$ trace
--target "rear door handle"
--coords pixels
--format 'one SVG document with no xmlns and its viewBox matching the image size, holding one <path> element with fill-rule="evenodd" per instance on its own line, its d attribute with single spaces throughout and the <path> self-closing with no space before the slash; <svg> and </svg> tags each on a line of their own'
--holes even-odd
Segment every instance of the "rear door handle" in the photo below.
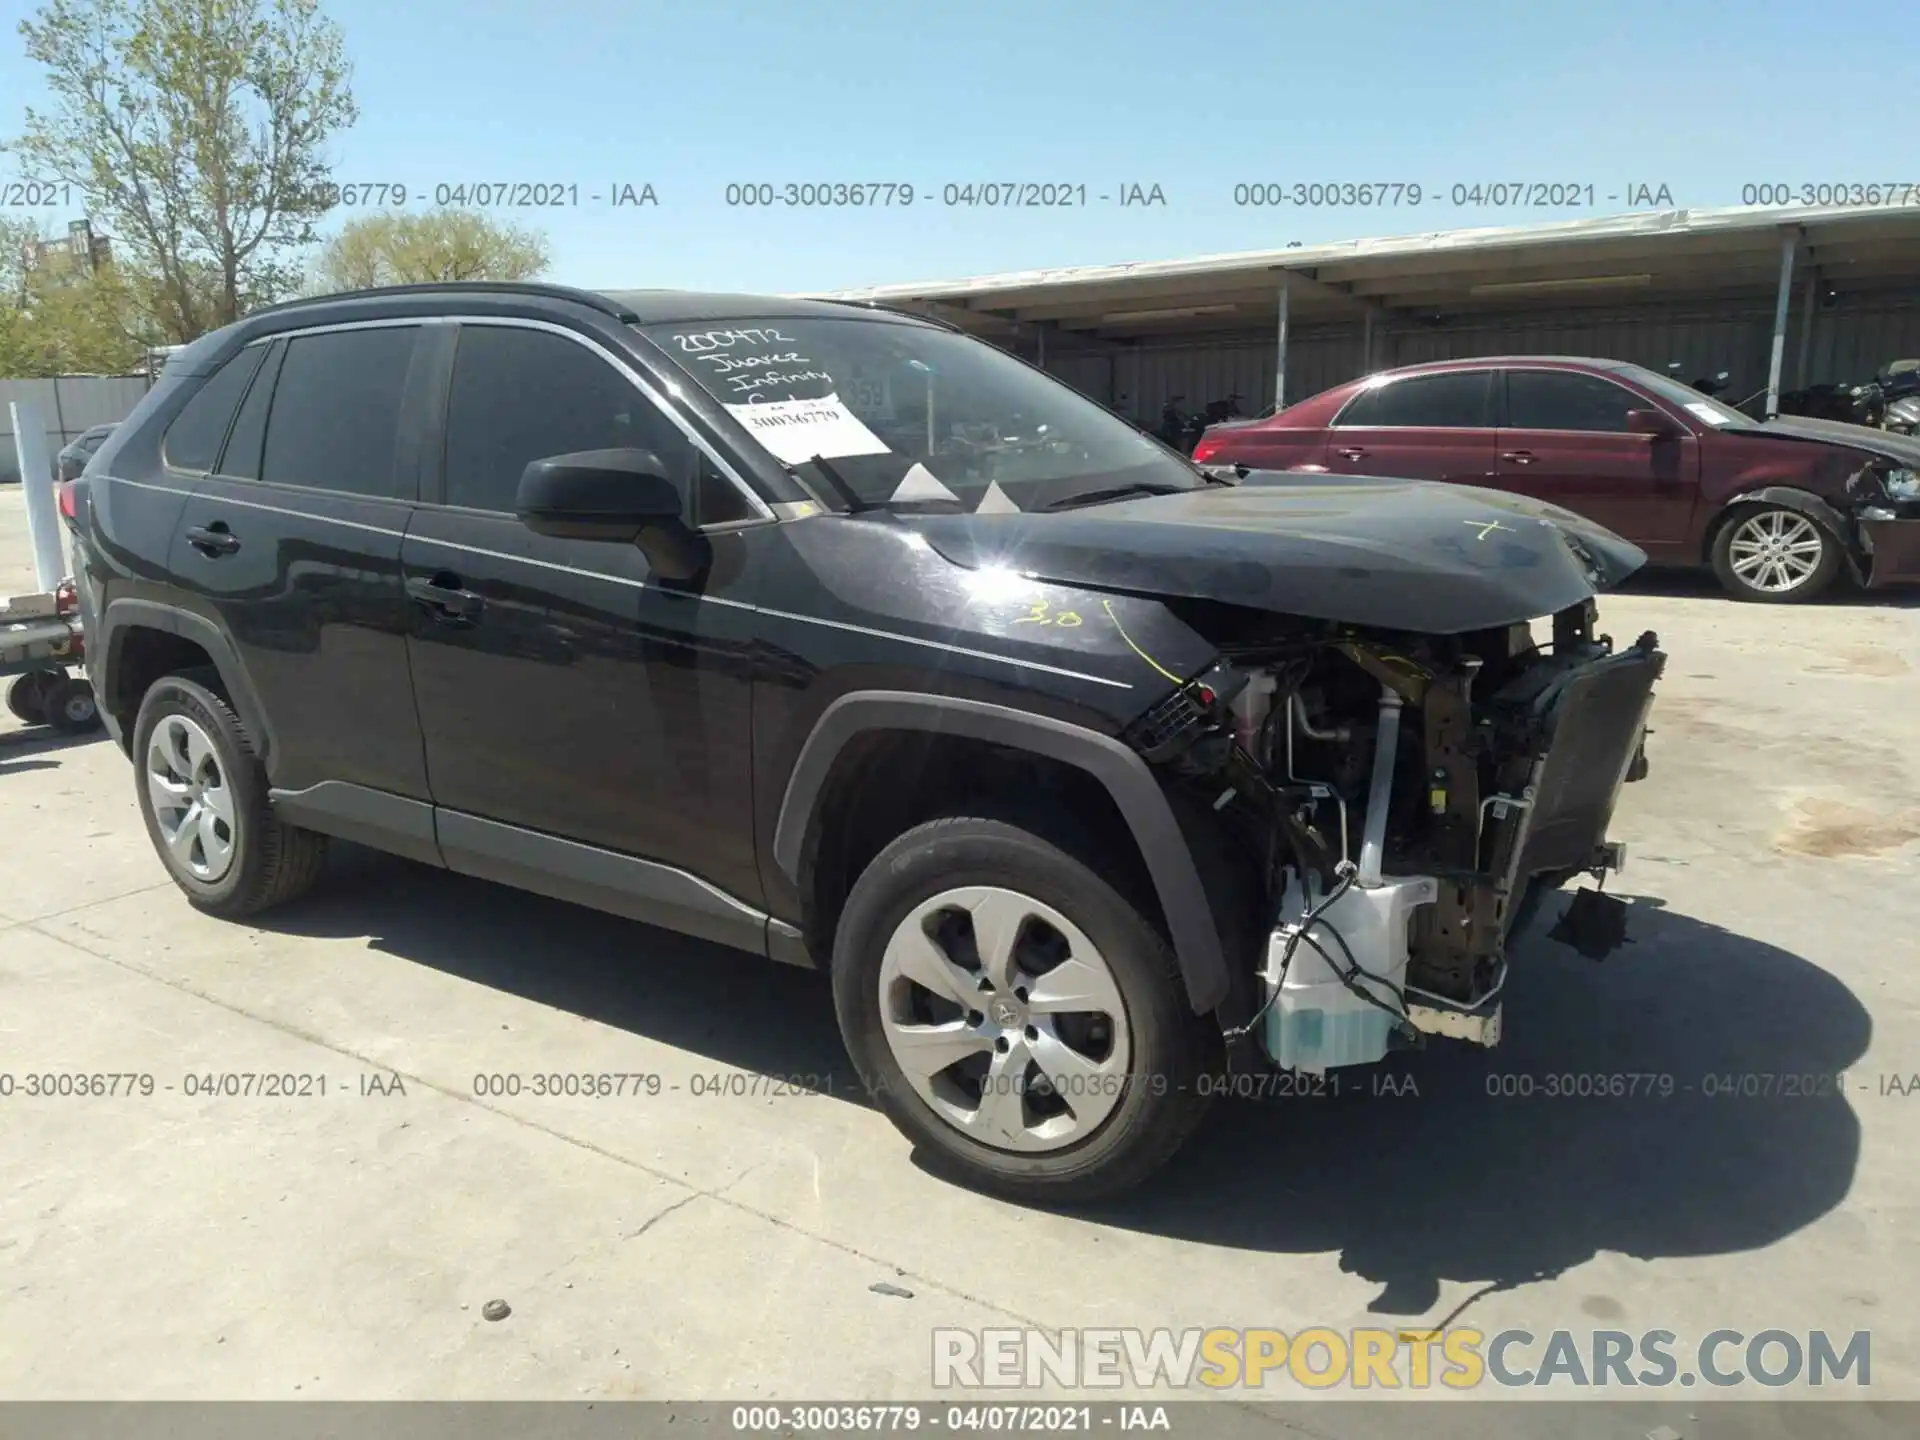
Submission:
<svg viewBox="0 0 1920 1440">
<path fill-rule="evenodd" d="M 1337 448 L 1335 454 L 1344 460 L 1356 461 L 1365 457 L 1368 453 L 1365 448 L 1357 446 Z"/>
<path fill-rule="evenodd" d="M 207 526 L 190 526 L 185 529 L 184 536 L 189 543 L 208 557 L 213 558 L 234 553 L 240 548 L 241 540 L 230 532 L 224 522 L 216 521 Z"/>
<path fill-rule="evenodd" d="M 1522 465 L 1531 464 L 1535 458 L 1533 452 L 1526 450 L 1516 450 L 1502 453 L 1500 457 L 1502 460 Z"/>
<path fill-rule="evenodd" d="M 431 577 L 408 577 L 405 582 L 406 591 L 411 598 L 437 620 L 450 623 L 467 623 L 477 617 L 485 606 L 483 597 L 462 587 L 459 577 L 448 572 L 440 572 Z"/>
</svg>

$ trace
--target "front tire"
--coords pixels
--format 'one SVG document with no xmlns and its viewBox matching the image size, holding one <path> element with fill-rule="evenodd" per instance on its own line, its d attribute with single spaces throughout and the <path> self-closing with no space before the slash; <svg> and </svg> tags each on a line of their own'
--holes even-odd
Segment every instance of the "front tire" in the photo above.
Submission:
<svg viewBox="0 0 1920 1440">
<path fill-rule="evenodd" d="M 293 899 L 316 883 L 324 864 L 326 837 L 279 821 L 270 807 L 266 773 L 240 720 L 220 696 L 181 675 L 159 679 L 144 695 L 135 723 L 132 747 L 140 808 L 155 849 L 173 879 L 197 908 L 224 918 L 239 918 Z"/>
<path fill-rule="evenodd" d="M 902 834 L 881 851 L 852 887 L 835 935 L 832 970 L 839 1025 L 857 1070 L 880 1107 L 937 1171 L 975 1188 L 1030 1203 L 1082 1203 L 1129 1189 L 1163 1165 L 1187 1138 L 1206 1109 L 1205 1075 L 1217 1064 L 1218 1041 L 1188 1006 L 1172 950 L 1157 928 L 1079 856 L 1029 831 L 992 819 L 964 817 L 931 821 Z"/>
<path fill-rule="evenodd" d="M 1837 577 L 1842 561 L 1840 542 L 1810 516 L 1798 510 L 1776 505 L 1755 505 L 1738 510 L 1725 521 L 1715 537 L 1712 553 L 1713 570 L 1725 589 L 1740 600 L 1762 603 L 1800 603 L 1813 599 L 1826 590 Z"/>
</svg>

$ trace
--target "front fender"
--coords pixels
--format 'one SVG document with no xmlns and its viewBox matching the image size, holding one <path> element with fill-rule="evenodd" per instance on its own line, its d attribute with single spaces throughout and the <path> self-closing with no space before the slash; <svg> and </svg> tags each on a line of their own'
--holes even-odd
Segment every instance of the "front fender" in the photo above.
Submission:
<svg viewBox="0 0 1920 1440">
<path fill-rule="evenodd" d="M 1145 761 L 1119 740 L 1064 721 L 982 701 L 899 691 L 857 691 L 839 697 L 823 712 L 803 746 L 787 785 L 775 828 L 772 854 L 781 871 L 797 885 L 804 842 L 835 759 L 855 736 L 877 730 L 918 730 L 956 735 L 1035 753 L 1085 771 L 1106 788 L 1127 824 L 1147 866 L 1170 931 L 1190 1005 L 1198 1014 L 1214 1010 L 1228 996 L 1229 978 L 1222 943 L 1199 872 L 1166 797 Z"/>
<path fill-rule="evenodd" d="M 1751 504 L 1769 504 L 1800 511 L 1821 524 L 1839 541 L 1855 582 L 1865 584 L 1866 572 L 1861 559 L 1858 539 L 1853 523 L 1819 495 L 1797 487 L 1778 485 L 1769 485 L 1729 497 L 1705 533 L 1702 560 L 1710 557 L 1719 532 L 1736 509 Z"/>
</svg>

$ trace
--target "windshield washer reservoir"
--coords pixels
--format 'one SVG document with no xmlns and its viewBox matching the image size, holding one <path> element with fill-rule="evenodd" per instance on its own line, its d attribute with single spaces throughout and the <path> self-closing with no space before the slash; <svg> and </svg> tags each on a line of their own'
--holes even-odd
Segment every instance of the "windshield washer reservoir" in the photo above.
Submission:
<svg viewBox="0 0 1920 1440">
<path fill-rule="evenodd" d="M 1409 924 L 1415 908 L 1437 900 L 1437 881 L 1431 876 L 1385 876 L 1372 888 L 1349 887 L 1295 947 L 1282 984 L 1279 968 L 1298 923 L 1284 923 L 1271 933 L 1263 977 L 1265 997 L 1275 997 L 1262 1022 L 1261 1043 L 1271 1059 L 1283 1068 L 1317 1074 L 1335 1067 L 1379 1062 L 1386 1055 L 1396 1016 L 1403 1016 Z M 1316 884 L 1303 896 L 1298 883 L 1290 883 L 1281 913 L 1302 916 L 1320 898 Z M 1341 939 L 1360 967 L 1378 979 L 1356 974 L 1351 982 L 1380 1003 L 1371 1003 L 1341 979 L 1350 966 Z"/>
</svg>

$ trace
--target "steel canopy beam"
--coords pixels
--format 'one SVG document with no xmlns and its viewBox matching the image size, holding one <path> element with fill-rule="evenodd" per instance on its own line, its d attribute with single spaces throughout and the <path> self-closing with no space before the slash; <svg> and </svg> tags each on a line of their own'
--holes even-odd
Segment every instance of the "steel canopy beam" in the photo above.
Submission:
<svg viewBox="0 0 1920 1440">
<path fill-rule="evenodd" d="M 1777 415 L 1795 252 L 1802 236 L 1797 226 L 1783 231 L 1781 243 L 1779 277 L 1776 298 L 1773 335 L 1771 345 L 1765 407 L 1765 414 L 1769 419 Z"/>
</svg>

